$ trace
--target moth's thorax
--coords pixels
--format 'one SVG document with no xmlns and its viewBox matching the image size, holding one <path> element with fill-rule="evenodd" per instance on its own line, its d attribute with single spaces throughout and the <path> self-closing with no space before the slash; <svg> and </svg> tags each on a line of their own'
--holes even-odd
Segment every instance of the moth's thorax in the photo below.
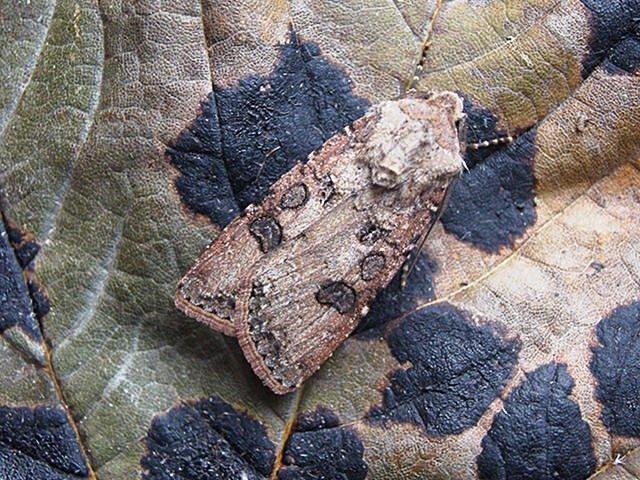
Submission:
<svg viewBox="0 0 640 480">
<path fill-rule="evenodd" d="M 462 118 L 462 99 L 449 91 L 426 98 L 407 98 L 395 101 L 387 101 L 378 105 L 373 113 L 378 119 L 371 130 L 367 132 L 363 144 L 364 150 L 362 159 L 370 168 L 372 184 L 390 190 L 397 190 L 402 198 L 414 198 L 459 174 L 462 163 L 456 125 L 457 121 Z"/>
</svg>

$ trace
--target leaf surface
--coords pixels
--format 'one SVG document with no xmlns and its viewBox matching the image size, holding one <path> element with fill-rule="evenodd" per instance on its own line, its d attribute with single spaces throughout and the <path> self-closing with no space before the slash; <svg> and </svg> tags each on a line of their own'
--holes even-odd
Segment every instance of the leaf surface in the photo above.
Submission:
<svg viewBox="0 0 640 480">
<path fill-rule="evenodd" d="M 37 425 L 20 433 L 0 431 L 0 469 L 11 469 L 17 460 L 35 478 L 102 478 L 244 478 L 322 478 L 322 472 L 350 479 L 505 478 L 527 470 L 544 479 L 570 464 L 575 478 L 636 478 L 640 373 L 633 363 L 639 352 L 640 204 L 640 75 L 640 4 L 633 0 L 405 1 L 338 2 L 222 1 L 101 2 L 60 0 L 56 2 L 4 3 L 0 8 L 3 85 L 0 89 L 0 177 L 5 228 L 0 247 L 2 307 L 0 414 L 20 415 Z M 405 292 L 392 285 L 380 296 L 358 330 L 302 389 L 283 398 L 270 394 L 253 375 L 234 340 L 215 333 L 178 313 L 171 302 L 177 281 L 208 242 L 249 203 L 257 201 L 280 175 L 377 101 L 396 97 L 413 85 L 420 90 L 454 90 L 464 97 L 470 143 L 511 135 L 515 142 L 466 154 L 470 171 L 462 176 Z M 32 452 L 20 436 L 51 438 L 51 447 Z"/>
</svg>

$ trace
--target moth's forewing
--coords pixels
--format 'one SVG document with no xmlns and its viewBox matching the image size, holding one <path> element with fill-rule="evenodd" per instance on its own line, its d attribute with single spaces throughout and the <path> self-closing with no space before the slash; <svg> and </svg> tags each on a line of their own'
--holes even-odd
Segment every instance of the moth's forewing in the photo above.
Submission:
<svg viewBox="0 0 640 480">
<path fill-rule="evenodd" d="M 206 324 L 215 330 L 231 336 L 236 336 L 233 317 L 238 309 L 238 296 L 241 280 L 250 277 L 256 263 L 265 257 L 271 258 L 271 250 L 292 248 L 296 243 L 289 242 L 299 232 L 303 232 L 309 222 L 315 222 L 325 211 L 324 204 L 332 202 L 330 178 L 320 179 L 320 191 L 309 192 L 303 179 L 308 175 L 313 175 L 313 169 L 300 164 L 287 173 L 272 187 L 271 192 L 260 205 L 250 205 L 239 217 L 232 221 L 200 256 L 194 265 L 179 282 L 175 298 L 175 305 L 186 314 Z M 345 133 L 340 133 L 328 140 L 322 147 L 325 156 L 335 157 L 337 163 L 350 142 Z M 354 122 L 352 126 L 361 132 L 364 124 L 373 121 L 370 114 Z M 269 224 L 262 214 L 272 212 L 272 217 L 277 219 L 277 226 Z M 318 201 L 322 195 L 327 196 L 325 203 Z M 276 192 L 287 191 L 286 196 Z"/>
<path fill-rule="evenodd" d="M 393 277 L 413 248 L 412 240 L 432 224 L 450 180 L 457 175 L 461 163 L 455 125 L 462 113 L 462 102 L 455 94 L 446 92 L 427 99 L 406 99 L 380 104 L 346 130 L 329 139 L 306 163 L 295 167 L 278 181 L 261 204 L 250 207 L 220 234 L 181 281 L 176 296 L 176 305 L 186 313 L 224 333 L 238 336 L 241 347 L 255 372 L 276 394 L 291 391 L 316 370 L 355 327 L 372 299 Z"/>
<path fill-rule="evenodd" d="M 188 315 L 227 335 L 235 336 L 232 314 L 236 307 L 236 300 L 238 288 L 238 276 L 243 269 L 247 269 L 262 256 L 259 246 L 252 238 L 245 224 L 244 215 L 235 219 L 202 254 L 194 265 L 181 280 L 176 293 L 175 303 L 178 308 Z"/>
<path fill-rule="evenodd" d="M 316 371 L 353 330 L 375 296 L 394 276 L 413 248 L 412 240 L 432 224 L 450 181 L 458 174 L 461 163 L 455 121 L 462 107 L 459 97 L 447 93 L 427 100 L 409 99 L 386 103 L 355 123 L 350 131 L 333 136 L 306 164 L 297 166 L 274 185 L 270 194 L 262 203 L 249 211 L 233 228 L 250 231 L 257 223 L 266 240 L 255 234 L 238 238 L 258 244 L 264 241 L 270 246 L 249 254 L 236 252 L 236 260 L 244 266 L 238 268 L 234 290 L 236 308 L 231 315 L 241 347 L 257 375 L 276 393 L 288 393 Z M 298 197 L 294 190 L 305 190 L 305 200 L 285 209 L 289 198 Z M 274 241 L 274 230 L 279 232 L 279 241 Z M 414 172 L 412 161 L 421 163 Z"/>
</svg>

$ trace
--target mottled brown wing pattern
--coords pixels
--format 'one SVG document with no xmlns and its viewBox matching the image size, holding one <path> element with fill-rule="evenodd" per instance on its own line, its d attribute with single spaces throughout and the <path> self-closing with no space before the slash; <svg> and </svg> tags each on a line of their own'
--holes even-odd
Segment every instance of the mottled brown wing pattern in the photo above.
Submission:
<svg viewBox="0 0 640 480">
<path fill-rule="evenodd" d="M 318 369 L 354 328 L 379 290 L 388 284 L 414 247 L 413 241 L 434 222 L 448 185 L 458 172 L 461 164 L 455 123 L 462 113 L 462 103 L 455 94 L 443 93 L 429 99 L 406 99 L 380 104 L 346 130 L 334 136 L 304 164 L 298 165 L 276 183 L 261 204 L 251 206 L 224 230 L 184 278 L 178 290 L 176 304 L 187 313 L 224 332 L 237 335 L 244 353 L 258 376 L 277 394 L 291 391 Z"/>
<path fill-rule="evenodd" d="M 280 204 L 276 204 L 273 192 L 267 195 L 260 207 L 251 204 L 240 216 L 230 223 L 209 247 L 203 252 L 194 265 L 182 279 L 178 287 L 175 299 L 176 306 L 186 314 L 229 336 L 236 336 L 232 315 L 235 311 L 239 286 L 238 279 L 243 277 L 243 271 L 252 269 L 254 264 L 269 250 L 275 248 L 284 240 L 268 236 L 269 224 L 259 220 L 252 224 L 257 217 L 251 213 L 259 208 L 263 209 L 271 208 L 279 211 L 279 228 L 287 230 L 286 238 L 295 235 L 296 230 L 304 227 L 302 212 L 311 218 L 319 212 L 304 207 L 309 196 L 299 179 L 305 176 L 299 173 L 306 165 L 300 164 L 282 177 L 272 188 L 272 192 L 280 185 L 287 185 L 287 194 L 278 198 Z M 325 157 L 341 158 L 344 151 L 349 148 L 349 139 L 345 133 L 339 133 L 328 140 L 318 152 Z M 370 114 L 356 121 L 353 126 L 359 130 L 367 123 L 373 120 L 374 115 Z M 330 184 L 327 183 L 317 195 L 330 195 Z"/>
<path fill-rule="evenodd" d="M 338 186 L 334 197 L 336 205 L 326 204 L 328 211 L 302 231 L 295 232 L 291 238 L 284 235 L 292 244 L 289 248 L 276 250 L 266 255 L 241 279 L 235 328 L 241 347 L 260 378 L 277 393 L 285 393 L 293 389 L 314 372 L 351 333 L 379 290 L 388 284 L 413 248 L 412 238 L 428 227 L 445 192 L 439 188 L 426 202 L 431 207 L 420 210 L 407 209 L 397 213 L 392 224 L 388 222 L 383 226 L 376 224 L 374 211 L 378 206 L 374 197 L 367 201 L 367 207 L 357 207 L 357 201 L 367 194 L 368 183 L 363 172 L 363 178 L 347 177 L 353 180 L 350 188 L 344 190 Z M 315 168 L 313 179 L 331 174 L 332 161 L 325 165 L 320 157 L 310 168 Z M 273 210 L 260 208 L 250 215 L 257 218 L 273 215 Z M 312 199 L 321 189 L 323 184 L 317 181 L 308 188 Z M 375 196 L 385 197 L 382 189 Z"/>
</svg>

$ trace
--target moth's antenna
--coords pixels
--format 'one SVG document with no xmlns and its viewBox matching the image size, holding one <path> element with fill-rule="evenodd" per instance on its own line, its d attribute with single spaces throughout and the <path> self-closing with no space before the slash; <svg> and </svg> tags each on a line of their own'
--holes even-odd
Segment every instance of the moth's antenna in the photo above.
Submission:
<svg viewBox="0 0 640 480">
<path fill-rule="evenodd" d="M 423 37 L 420 53 L 413 75 L 405 85 L 405 91 L 408 92 L 412 90 L 416 90 L 417 85 L 423 72 L 427 58 L 427 53 L 431 46 L 435 21 L 438 17 L 443 3 L 442 1 L 437 1 L 434 11 L 432 13 L 432 20 L 427 29 L 426 35 Z"/>
<path fill-rule="evenodd" d="M 462 117 L 457 121 L 458 136 L 460 144 L 460 148 L 461 154 L 464 154 L 467 149 L 474 151 L 483 148 L 500 145 L 509 144 L 513 142 L 513 138 L 511 135 L 507 135 L 479 142 L 471 143 L 466 143 L 467 134 L 469 129 L 468 118 L 467 114 L 465 112 Z"/>
<path fill-rule="evenodd" d="M 406 285 L 408 278 L 416 265 L 421 251 L 430 233 L 442 214 L 446 205 L 454 184 L 456 180 L 454 179 L 448 186 L 445 192 L 443 200 L 437 209 L 434 217 L 425 231 L 420 238 L 416 246 L 412 251 L 410 260 L 408 259 L 403 266 L 400 281 L 400 286 L 402 290 Z"/>
<path fill-rule="evenodd" d="M 485 140 L 481 142 L 466 144 L 466 148 L 470 150 L 477 150 L 481 148 L 485 148 L 490 146 L 494 146 L 512 143 L 513 141 L 513 137 L 509 135 L 503 137 L 499 137 L 489 140 Z"/>
</svg>

